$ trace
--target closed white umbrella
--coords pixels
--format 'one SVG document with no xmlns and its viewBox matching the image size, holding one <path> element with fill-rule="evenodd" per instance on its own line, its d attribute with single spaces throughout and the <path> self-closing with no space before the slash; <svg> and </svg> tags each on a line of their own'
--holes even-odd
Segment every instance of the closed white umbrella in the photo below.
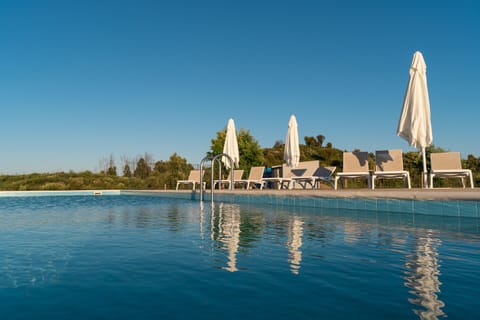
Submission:
<svg viewBox="0 0 480 320">
<path fill-rule="evenodd" d="M 425 148 L 431 145 L 433 139 L 432 134 L 429 97 L 428 92 L 426 74 L 426 65 L 423 57 L 421 53 L 417 51 L 414 54 L 410 70 L 410 77 L 404 100 L 403 106 L 397 130 L 397 135 L 403 138 L 411 145 L 417 148 L 421 149 L 423 160 L 424 182 L 424 186 L 428 188 L 427 181 L 427 173 Z"/>
<path fill-rule="evenodd" d="M 296 119 L 294 115 L 291 115 L 288 125 L 288 129 L 286 139 L 284 153 L 284 159 L 288 167 L 294 168 L 298 165 L 300 158 L 300 153 L 298 137 L 298 128 Z"/>
<path fill-rule="evenodd" d="M 234 120 L 230 118 L 228 121 L 223 153 L 229 155 L 233 162 L 235 167 L 238 167 L 239 163 L 239 154 L 238 145 Z M 227 157 L 222 157 L 222 161 L 227 168 L 230 168 L 230 163 Z"/>
</svg>

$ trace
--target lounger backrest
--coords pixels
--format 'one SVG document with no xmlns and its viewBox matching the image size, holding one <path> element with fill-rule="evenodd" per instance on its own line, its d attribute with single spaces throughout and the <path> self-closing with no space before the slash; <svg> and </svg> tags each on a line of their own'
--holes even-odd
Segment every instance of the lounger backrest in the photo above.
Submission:
<svg viewBox="0 0 480 320">
<path fill-rule="evenodd" d="M 282 173 L 281 177 L 286 178 L 291 178 L 293 174 L 292 173 L 292 168 L 288 167 L 285 163 L 284 165 L 283 163 L 282 168 L 281 174 Z"/>
<path fill-rule="evenodd" d="M 284 178 L 298 177 L 305 176 L 312 176 L 314 173 L 316 169 L 318 169 L 319 165 L 319 161 L 317 160 L 313 160 L 311 161 L 307 161 L 299 162 L 299 163 L 296 168 L 291 168 L 285 165 L 285 163 L 282 167 L 283 175 Z"/>
<path fill-rule="evenodd" d="M 375 157 L 376 167 L 375 171 L 383 171 L 387 172 L 392 171 L 403 171 L 403 154 L 402 150 L 380 150 L 376 152 Z"/>
<path fill-rule="evenodd" d="M 431 170 L 462 170 L 460 152 L 444 152 L 442 153 L 431 153 Z"/>
<path fill-rule="evenodd" d="M 191 181 L 195 181 L 199 182 L 200 180 L 200 170 L 191 170 L 189 174 L 188 180 Z"/>
<path fill-rule="evenodd" d="M 234 180 L 241 180 L 244 172 L 245 171 L 240 169 L 238 170 L 234 170 Z"/>
<path fill-rule="evenodd" d="M 260 166 L 256 167 L 252 167 L 249 175 L 248 180 L 255 181 L 262 180 L 265 168 L 266 167 Z"/>
<path fill-rule="evenodd" d="M 241 178 L 243 174 L 244 170 L 239 169 L 237 170 L 233 170 L 233 174 L 234 180 L 241 180 Z M 230 171 L 226 179 L 226 180 L 230 180 L 232 175 L 232 171 L 230 169 Z"/>
<path fill-rule="evenodd" d="M 314 173 L 319 167 L 319 162 L 318 160 L 314 160 L 312 161 L 308 161 L 300 162 L 298 166 L 298 169 L 302 170 L 300 172 L 296 172 L 292 170 L 292 173 L 297 175 L 304 176 L 312 176 Z"/>
<path fill-rule="evenodd" d="M 368 153 L 366 152 L 344 152 L 343 155 L 343 172 L 368 172 L 369 170 L 368 159 Z"/>
<path fill-rule="evenodd" d="M 320 167 L 314 172 L 313 176 L 320 177 L 331 177 L 336 169 L 336 167 L 334 166 L 332 167 Z"/>
</svg>

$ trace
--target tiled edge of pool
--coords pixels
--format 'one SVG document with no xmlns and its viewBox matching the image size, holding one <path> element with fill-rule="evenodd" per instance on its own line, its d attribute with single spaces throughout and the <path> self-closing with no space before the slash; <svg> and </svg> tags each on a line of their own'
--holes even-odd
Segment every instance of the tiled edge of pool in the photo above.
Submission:
<svg viewBox="0 0 480 320">
<path fill-rule="evenodd" d="M 257 204 L 279 206 L 359 210 L 412 214 L 431 215 L 451 217 L 457 217 L 480 218 L 480 200 L 450 199 L 446 200 L 408 199 L 402 199 L 366 197 L 325 197 L 309 195 L 275 194 L 243 193 L 216 193 L 214 197 L 215 202 L 227 202 Z M 98 196 L 121 195 L 151 195 L 195 201 L 199 201 L 199 192 L 149 191 L 117 190 L 81 190 L 79 191 L 0 191 L 0 197 L 27 197 L 50 196 Z M 205 192 L 204 201 L 211 201 L 210 192 Z"/>
<path fill-rule="evenodd" d="M 336 209 L 342 209 L 361 210 L 411 214 L 431 215 L 451 217 L 458 217 L 479 218 L 480 201 L 476 200 L 434 200 L 412 199 L 371 198 L 325 197 L 302 195 L 268 194 L 219 193 L 214 195 L 215 202 L 227 202 L 257 204 L 264 204 L 278 206 L 305 207 Z M 186 199 L 199 201 L 199 192 L 159 192 L 137 191 L 122 191 L 121 194 L 146 194 L 174 198 Z M 208 191 L 204 196 L 204 201 L 211 201 L 210 194 Z"/>
</svg>

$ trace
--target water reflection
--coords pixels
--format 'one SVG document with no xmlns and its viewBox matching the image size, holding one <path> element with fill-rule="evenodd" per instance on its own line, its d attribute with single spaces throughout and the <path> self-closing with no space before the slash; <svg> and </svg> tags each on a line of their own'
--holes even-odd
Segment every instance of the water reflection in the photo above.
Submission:
<svg viewBox="0 0 480 320">
<path fill-rule="evenodd" d="M 239 204 L 223 203 L 210 207 L 210 217 L 208 218 L 205 211 L 201 209 L 199 220 L 200 226 L 200 238 L 204 240 L 209 237 L 213 245 L 219 245 L 220 250 L 227 253 L 227 262 L 221 268 L 231 272 L 235 272 L 239 270 L 237 263 L 237 255 L 241 249 L 246 252 L 251 248 L 257 247 L 256 242 L 261 241 L 264 233 L 265 221 L 264 222 L 263 212 L 250 210 L 246 211 Z"/>
<path fill-rule="evenodd" d="M 416 238 L 415 245 L 415 253 L 406 256 L 406 261 L 405 265 L 406 269 L 405 285 L 410 288 L 409 292 L 415 298 L 409 298 L 409 302 L 421 308 L 413 309 L 414 313 L 421 319 L 438 319 L 439 316 L 446 316 L 442 309 L 445 305 L 443 301 L 439 299 L 438 294 L 440 290 L 441 283 L 439 279 L 440 273 L 438 259 L 438 247 L 442 244 L 441 240 L 429 234 Z"/>
<path fill-rule="evenodd" d="M 221 244 L 222 249 L 227 251 L 228 255 L 227 265 L 222 267 L 222 269 L 232 272 L 238 271 L 237 266 L 237 260 L 236 256 L 238 251 L 240 232 L 240 206 L 232 204 L 220 203 L 218 209 L 214 206 L 211 207 L 210 225 L 210 240 L 217 241 Z M 203 239 L 203 210 L 202 210 L 200 222 L 200 229 Z"/>
<path fill-rule="evenodd" d="M 302 252 L 301 248 L 303 243 L 304 229 L 304 220 L 299 216 L 286 217 L 281 214 L 275 214 L 270 217 L 266 217 L 264 211 L 255 212 L 250 210 L 246 210 L 237 204 L 220 203 L 211 207 L 209 219 L 205 217 L 205 211 L 201 210 L 199 219 L 200 225 L 200 235 L 201 239 L 205 239 L 205 230 L 209 230 L 209 239 L 220 245 L 220 249 L 227 253 L 227 260 L 221 268 L 230 272 L 234 272 L 239 271 L 238 264 L 238 254 L 240 250 L 247 250 L 258 246 L 257 242 L 265 240 L 265 236 L 274 235 L 273 242 L 286 237 L 286 242 L 283 242 L 288 251 L 288 255 L 286 259 L 290 267 L 292 273 L 298 275 L 300 270 L 302 259 Z M 205 228 L 204 223 L 209 223 L 209 229 Z"/>
<path fill-rule="evenodd" d="M 219 206 L 219 213 L 218 234 L 219 232 L 218 240 L 224 245 L 223 247 L 228 253 L 228 259 L 227 266 L 223 267 L 223 269 L 232 272 L 238 271 L 236 264 L 237 264 L 237 260 L 236 256 L 238 251 L 240 239 L 240 206 L 238 205 L 221 203 Z"/>
<path fill-rule="evenodd" d="M 298 275 L 301 266 L 302 256 L 302 251 L 300 250 L 302 245 L 303 229 L 304 221 L 298 217 L 295 216 L 290 220 L 288 228 L 288 236 L 287 247 L 289 252 L 289 256 L 288 261 L 290 264 L 290 269 L 293 274 Z"/>
<path fill-rule="evenodd" d="M 364 235 L 362 233 L 363 231 L 360 224 L 356 222 L 345 221 L 343 224 L 344 228 L 344 241 L 347 243 L 352 244 L 356 243 L 363 238 Z"/>
</svg>

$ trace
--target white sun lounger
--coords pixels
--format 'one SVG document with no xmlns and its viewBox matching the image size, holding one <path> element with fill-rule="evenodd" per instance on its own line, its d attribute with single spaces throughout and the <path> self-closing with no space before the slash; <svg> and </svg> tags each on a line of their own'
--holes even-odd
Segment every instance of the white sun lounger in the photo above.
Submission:
<svg viewBox="0 0 480 320">
<path fill-rule="evenodd" d="M 278 189 L 291 189 L 295 187 L 295 183 L 301 180 L 296 180 L 302 177 L 307 177 L 312 176 L 316 169 L 318 168 L 319 162 L 318 160 L 313 160 L 311 161 L 305 161 L 301 162 L 294 168 L 289 168 L 286 164 L 282 165 L 282 177 L 278 177 L 264 178 L 263 180 L 272 184 Z"/>
<path fill-rule="evenodd" d="M 215 180 L 214 183 L 214 189 L 217 184 L 223 185 L 224 183 L 228 189 L 230 189 L 231 179 L 232 170 L 230 170 L 230 172 L 227 178 L 225 179 L 219 180 Z M 233 170 L 234 185 L 237 182 L 242 180 L 242 175 L 243 177 L 244 170 L 239 169 Z"/>
<path fill-rule="evenodd" d="M 312 175 L 305 175 L 298 177 L 291 178 L 297 183 L 304 189 L 311 187 L 312 189 L 319 188 L 321 182 L 325 182 L 331 184 L 333 188 L 334 183 L 334 179 L 333 174 L 336 169 L 335 165 L 330 167 L 319 167 L 314 171 Z"/>
<path fill-rule="evenodd" d="M 249 175 L 250 176 L 246 179 L 240 179 L 233 182 L 236 184 L 238 184 L 247 189 L 250 189 L 250 187 L 255 188 L 263 189 L 264 185 L 263 176 L 265 168 L 264 166 L 253 166 L 255 167 L 251 167 Z"/>
<path fill-rule="evenodd" d="M 469 178 L 471 188 L 474 188 L 473 177 L 471 170 L 467 169 L 462 169 L 460 153 L 458 152 L 443 152 L 441 153 L 432 153 L 430 156 L 431 160 L 430 183 L 431 188 L 433 188 L 433 181 L 434 177 L 441 178 L 460 178 L 462 183 L 463 188 L 467 187 L 465 186 L 465 178 Z"/>
<path fill-rule="evenodd" d="M 200 185 L 200 170 L 191 170 L 187 179 L 188 180 L 178 180 L 176 186 L 176 190 L 178 190 L 180 184 L 192 184 L 192 190 L 196 190 L 195 189 L 196 184 Z M 204 184 L 203 188 L 205 188 L 205 182 L 202 184 Z"/>
<path fill-rule="evenodd" d="M 368 152 L 343 152 L 343 172 L 337 173 L 334 183 L 334 189 L 336 190 L 338 186 L 338 182 L 340 179 L 344 180 L 348 178 L 359 178 L 366 179 L 368 183 L 368 187 L 370 188 L 371 184 L 369 168 L 368 159 Z"/>
<path fill-rule="evenodd" d="M 376 179 L 403 179 L 405 183 L 410 190 L 411 185 L 409 172 L 404 170 L 403 165 L 403 154 L 402 150 L 379 150 L 381 151 L 376 151 L 375 158 L 376 165 L 375 170 L 372 175 L 372 179 L 371 183 L 372 189 L 375 189 L 375 183 Z"/>
</svg>

